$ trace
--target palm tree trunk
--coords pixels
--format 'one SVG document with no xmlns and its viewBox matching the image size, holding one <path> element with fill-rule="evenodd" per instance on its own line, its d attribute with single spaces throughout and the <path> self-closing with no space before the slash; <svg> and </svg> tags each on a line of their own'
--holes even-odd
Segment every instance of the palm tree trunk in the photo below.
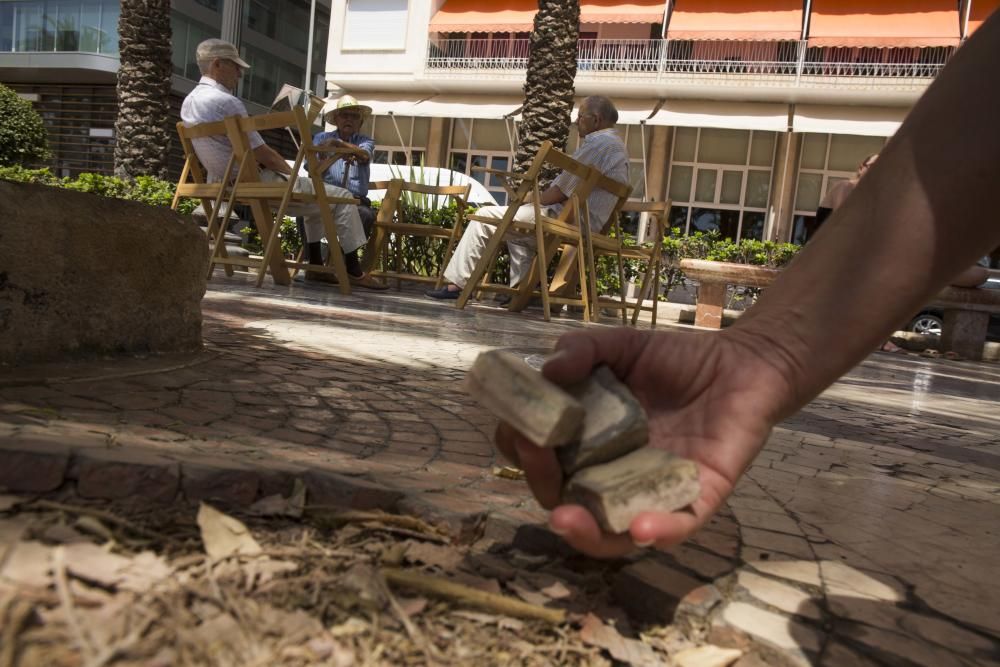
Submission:
<svg viewBox="0 0 1000 667">
<path fill-rule="evenodd" d="M 560 149 L 565 147 L 568 136 L 574 96 L 574 82 L 577 66 L 577 46 L 580 10 L 578 0 L 539 0 L 539 10 L 534 19 L 534 26 L 530 41 L 530 48 L 525 87 L 525 102 L 520 130 L 520 141 L 515 159 L 515 171 L 522 172 L 526 170 L 541 144 L 547 139 Z M 543 174 L 543 180 L 548 182 L 554 174 Z"/>
<path fill-rule="evenodd" d="M 149 175 L 166 179 L 171 132 L 169 125 L 169 101 L 172 69 L 171 48 L 170 0 L 122 0 L 119 20 L 120 62 L 117 85 L 117 92 L 119 109 L 115 127 L 115 176 L 132 179 L 138 176 Z"/>
</svg>

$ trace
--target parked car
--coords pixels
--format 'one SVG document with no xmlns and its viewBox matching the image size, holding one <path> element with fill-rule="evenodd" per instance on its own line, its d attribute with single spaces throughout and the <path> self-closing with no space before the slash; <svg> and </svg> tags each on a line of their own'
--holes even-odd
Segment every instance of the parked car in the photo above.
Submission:
<svg viewBox="0 0 1000 667">
<path fill-rule="evenodd" d="M 912 319 L 906 329 L 908 331 L 921 334 L 941 335 L 944 317 L 942 309 L 932 306 L 926 306 Z M 991 314 L 987 336 L 987 340 L 1000 342 L 1000 315 Z M 991 276 L 980 289 L 991 289 L 1000 290 L 1000 278 Z"/>
</svg>

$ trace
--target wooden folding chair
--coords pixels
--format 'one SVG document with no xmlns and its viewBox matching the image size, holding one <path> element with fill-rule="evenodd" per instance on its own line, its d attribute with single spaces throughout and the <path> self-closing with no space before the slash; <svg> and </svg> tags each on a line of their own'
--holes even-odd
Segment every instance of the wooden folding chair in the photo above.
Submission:
<svg viewBox="0 0 1000 667">
<path fill-rule="evenodd" d="M 668 214 L 671 204 L 670 199 L 662 202 L 625 202 L 621 209 L 621 213 L 632 212 L 648 214 L 649 232 L 646 237 L 652 241 L 643 245 L 625 245 L 620 223 L 620 212 L 615 224 L 618 247 L 595 246 L 595 264 L 598 257 L 615 254 L 620 264 L 624 260 L 635 260 L 645 263 L 646 267 L 638 293 L 634 301 L 627 301 L 623 288 L 618 299 L 603 297 L 595 297 L 594 302 L 597 308 L 621 309 L 624 324 L 628 308 L 633 308 L 631 324 L 636 325 L 640 310 L 652 310 L 652 326 L 656 327 L 657 299 L 662 268 L 662 248 L 665 235 L 669 231 Z M 653 306 L 644 306 L 643 302 L 651 292 L 653 296 Z"/>
<path fill-rule="evenodd" d="M 208 182 L 203 168 L 193 148 L 192 139 L 226 135 L 226 126 L 224 120 L 188 127 L 179 122 L 176 127 L 185 158 L 181 174 L 176 186 L 171 208 L 176 210 L 182 197 L 200 198 L 208 222 L 207 233 L 209 245 L 214 262 L 223 266 L 227 275 L 233 275 L 233 266 L 236 262 L 228 257 L 224 242 L 219 247 L 218 238 L 224 239 L 228 219 L 232 210 L 231 189 L 228 181 L 216 182 Z M 276 283 L 287 284 L 288 280 L 282 276 L 283 263 L 277 262 L 271 267 Z M 257 268 L 261 265 L 259 260 L 239 259 L 239 265 Z M 232 155 L 227 165 L 227 173 L 232 173 L 234 162 Z M 222 211 L 223 204 L 227 204 L 226 210 Z"/>
<path fill-rule="evenodd" d="M 620 239 L 612 234 L 619 219 L 620 210 L 627 200 L 631 192 L 631 186 L 611 179 L 592 167 L 585 167 L 576 162 L 574 166 L 563 161 L 560 167 L 583 178 L 585 182 L 583 189 L 577 189 L 574 194 L 579 195 L 577 222 L 575 233 L 567 233 L 562 227 L 554 227 L 545 223 L 544 228 L 550 232 L 553 240 L 562 243 L 560 260 L 549 283 L 550 299 L 553 303 L 583 306 L 585 321 L 599 320 L 600 310 L 596 308 L 597 296 L 597 274 L 595 266 L 595 248 L 606 254 L 618 254 L 620 247 Z M 588 198 L 595 188 L 605 190 L 616 198 L 615 204 L 598 233 L 591 231 Z M 510 310 L 517 311 L 526 307 L 532 297 L 539 296 L 539 292 L 533 291 L 529 294 L 522 290 L 509 306 Z M 624 263 L 618 259 L 619 283 L 624 284 Z M 540 266 L 533 266 L 532 280 Z M 580 297 L 575 296 L 579 287 Z M 553 162 L 559 162 L 558 156 Z M 549 262 L 554 253 L 550 253 Z"/>
<path fill-rule="evenodd" d="M 357 199 L 329 197 L 326 193 L 320 170 L 319 153 L 324 152 L 311 145 L 310 125 L 321 105 L 312 104 L 308 113 L 302 107 L 294 106 L 292 110 L 251 117 L 233 116 L 219 122 L 188 127 L 178 124 L 178 132 L 187 157 L 175 198 L 174 206 L 181 196 L 202 198 L 211 221 L 221 205 L 226 216 L 236 204 L 248 204 L 263 245 L 263 259 L 255 264 L 258 270 L 257 287 L 261 285 L 269 268 L 275 283 L 284 285 L 290 283 L 289 266 L 300 268 L 304 266 L 301 262 L 285 260 L 280 250 L 280 226 L 291 203 L 315 204 L 321 217 L 330 250 L 328 260 L 333 266 L 309 265 L 309 269 L 336 273 L 341 293 L 350 295 L 350 284 L 330 208 L 331 204 L 358 204 Z M 297 131 L 299 139 L 299 149 L 291 169 L 293 176 L 280 182 L 262 182 L 249 140 L 248 133 L 286 127 Z M 225 173 L 235 175 L 231 180 L 221 183 L 206 183 L 190 139 L 225 134 L 234 149 Z M 246 264 L 246 259 L 234 260 L 226 256 L 223 225 L 216 230 L 209 277 L 217 263 L 226 266 L 228 275 L 232 273 L 231 264 Z M 295 178 L 304 163 L 316 194 L 294 192 Z"/>
<path fill-rule="evenodd" d="M 234 186 L 234 197 L 250 201 L 255 218 L 270 217 L 274 201 L 280 202 L 273 216 L 276 223 L 271 226 L 267 237 L 261 236 L 264 243 L 263 262 L 257 278 L 257 287 L 263 283 L 266 268 L 275 256 L 281 257 L 279 231 L 281 223 L 291 202 L 315 204 L 322 221 L 329 249 L 327 262 L 333 266 L 306 265 L 299 261 L 289 261 L 284 264 L 298 268 L 307 268 L 311 271 L 333 272 L 336 276 L 341 293 L 347 295 L 352 291 L 330 206 L 334 204 L 358 205 L 359 201 L 353 198 L 334 197 L 327 195 L 322 175 L 319 153 L 327 153 L 312 145 L 310 127 L 311 121 L 302 107 L 297 106 L 286 112 L 249 117 L 233 117 L 227 120 L 228 133 L 234 148 L 234 158 L 242 162 L 255 160 L 249 144 L 248 133 L 283 127 L 296 129 L 299 139 L 299 149 L 291 169 L 293 176 L 284 183 L 261 182 L 255 170 L 241 170 L 242 178 L 238 177 Z M 294 192 L 295 177 L 304 163 L 313 187 L 313 194 Z"/>
<path fill-rule="evenodd" d="M 465 210 L 471 189 L 471 184 L 459 185 L 431 185 L 409 182 L 399 179 L 393 179 L 388 182 L 385 195 L 380 205 L 373 232 L 369 239 L 365 254 L 365 270 L 374 276 L 395 279 L 398 290 L 402 281 L 431 282 L 439 289 L 443 283 L 443 272 L 464 228 Z M 446 240 L 444 256 L 435 276 L 405 270 L 403 259 L 403 245 L 405 237 L 413 237 Z M 441 227 L 423 222 L 413 222 L 409 209 L 415 199 L 433 202 L 431 211 L 441 203 L 439 197 L 445 197 L 456 206 L 456 215 L 450 227 Z M 389 247 L 390 237 L 396 242 L 393 256 L 389 258 Z"/>
<path fill-rule="evenodd" d="M 544 317 L 549 321 L 551 304 L 584 305 L 584 318 L 589 320 L 590 312 L 587 290 L 578 298 L 551 291 L 546 269 L 563 242 L 576 247 L 577 270 L 581 276 L 586 276 L 584 228 L 589 232 L 589 225 L 580 223 L 588 219 L 580 213 L 597 179 L 589 168 L 553 147 L 551 142 L 545 141 L 542 145 L 525 174 L 512 175 L 521 180 L 509 199 L 504 216 L 499 220 L 470 214 L 469 219 L 497 227 L 456 302 L 456 308 L 463 308 L 474 293 L 488 291 L 511 294 L 510 310 L 522 310 L 531 300 L 536 283 L 543 303 Z M 502 245 L 507 242 L 507 234 L 512 232 L 536 237 L 536 255 L 528 275 L 517 288 L 489 282 L 488 276 Z M 543 216 L 539 202 L 540 195 L 539 176 L 545 163 L 580 177 L 578 187 L 556 216 Z M 534 207 L 534 222 L 526 223 L 514 220 L 517 211 L 526 201 L 530 193 Z"/>
</svg>

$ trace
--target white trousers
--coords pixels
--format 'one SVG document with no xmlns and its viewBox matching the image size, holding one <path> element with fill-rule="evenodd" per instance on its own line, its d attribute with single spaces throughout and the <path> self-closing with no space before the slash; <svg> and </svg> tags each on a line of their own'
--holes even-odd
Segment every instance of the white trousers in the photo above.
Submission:
<svg viewBox="0 0 1000 667">
<path fill-rule="evenodd" d="M 331 208 L 337 232 L 337 238 L 345 255 L 365 245 L 366 239 L 357 206 L 346 204 L 334 204 Z M 319 241 L 326 236 L 318 206 L 314 203 L 292 203 L 287 208 L 287 215 L 294 217 L 304 217 L 306 243 Z M 311 194 L 316 194 L 311 178 L 299 177 L 294 183 L 293 192 Z M 327 196 L 334 197 L 353 198 L 352 194 L 346 189 L 324 183 Z M 261 170 L 261 180 L 267 182 L 284 181 L 283 177 L 270 170 Z"/>
<path fill-rule="evenodd" d="M 471 221 L 465 230 L 444 273 L 447 281 L 460 287 L 464 287 L 479 261 L 487 244 L 496 231 L 496 227 L 475 221 Z M 507 245 L 510 255 L 510 286 L 515 287 L 527 276 L 536 253 L 536 237 L 532 235 L 510 233 L 507 237 Z M 525 204 L 518 208 L 514 218 L 518 222 L 534 224 L 535 220 L 534 204 Z M 477 210 L 476 215 L 500 220 L 507 211 L 507 207 L 497 206 L 486 206 Z M 548 208 L 543 206 L 542 211 L 543 215 L 548 215 Z"/>
</svg>

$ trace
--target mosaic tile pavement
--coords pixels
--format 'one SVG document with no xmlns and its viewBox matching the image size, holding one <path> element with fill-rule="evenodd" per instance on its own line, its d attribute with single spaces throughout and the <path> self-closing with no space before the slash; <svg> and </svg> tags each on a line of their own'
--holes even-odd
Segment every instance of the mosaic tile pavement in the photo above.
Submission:
<svg viewBox="0 0 1000 667">
<path fill-rule="evenodd" d="M 407 291 L 343 296 L 329 288 L 304 285 L 255 289 L 243 277 L 215 277 L 204 300 L 206 350 L 182 357 L 109 361 L 0 373 L 0 486 L 15 492 L 48 492 L 70 484 L 84 498 L 123 498 L 135 495 L 164 502 L 210 498 L 240 504 L 290 488 L 295 478 L 306 480 L 312 501 L 411 512 L 441 522 L 465 538 L 516 539 L 518 527 L 545 520 L 521 482 L 496 477 L 491 437 L 495 422 L 463 393 L 460 379 L 479 351 L 500 346 L 531 352 L 548 351 L 561 333 L 583 325 L 570 315 L 545 324 L 538 310 L 516 315 L 484 303 L 462 312 Z M 690 543 L 622 570 L 621 586 L 642 586 L 638 604 L 663 605 L 679 616 L 694 615 L 711 628 L 709 639 L 721 644 L 739 635 L 781 650 L 802 665 L 1000 665 L 1000 366 L 877 352 L 794 417 L 780 425 L 722 513 Z"/>
</svg>

